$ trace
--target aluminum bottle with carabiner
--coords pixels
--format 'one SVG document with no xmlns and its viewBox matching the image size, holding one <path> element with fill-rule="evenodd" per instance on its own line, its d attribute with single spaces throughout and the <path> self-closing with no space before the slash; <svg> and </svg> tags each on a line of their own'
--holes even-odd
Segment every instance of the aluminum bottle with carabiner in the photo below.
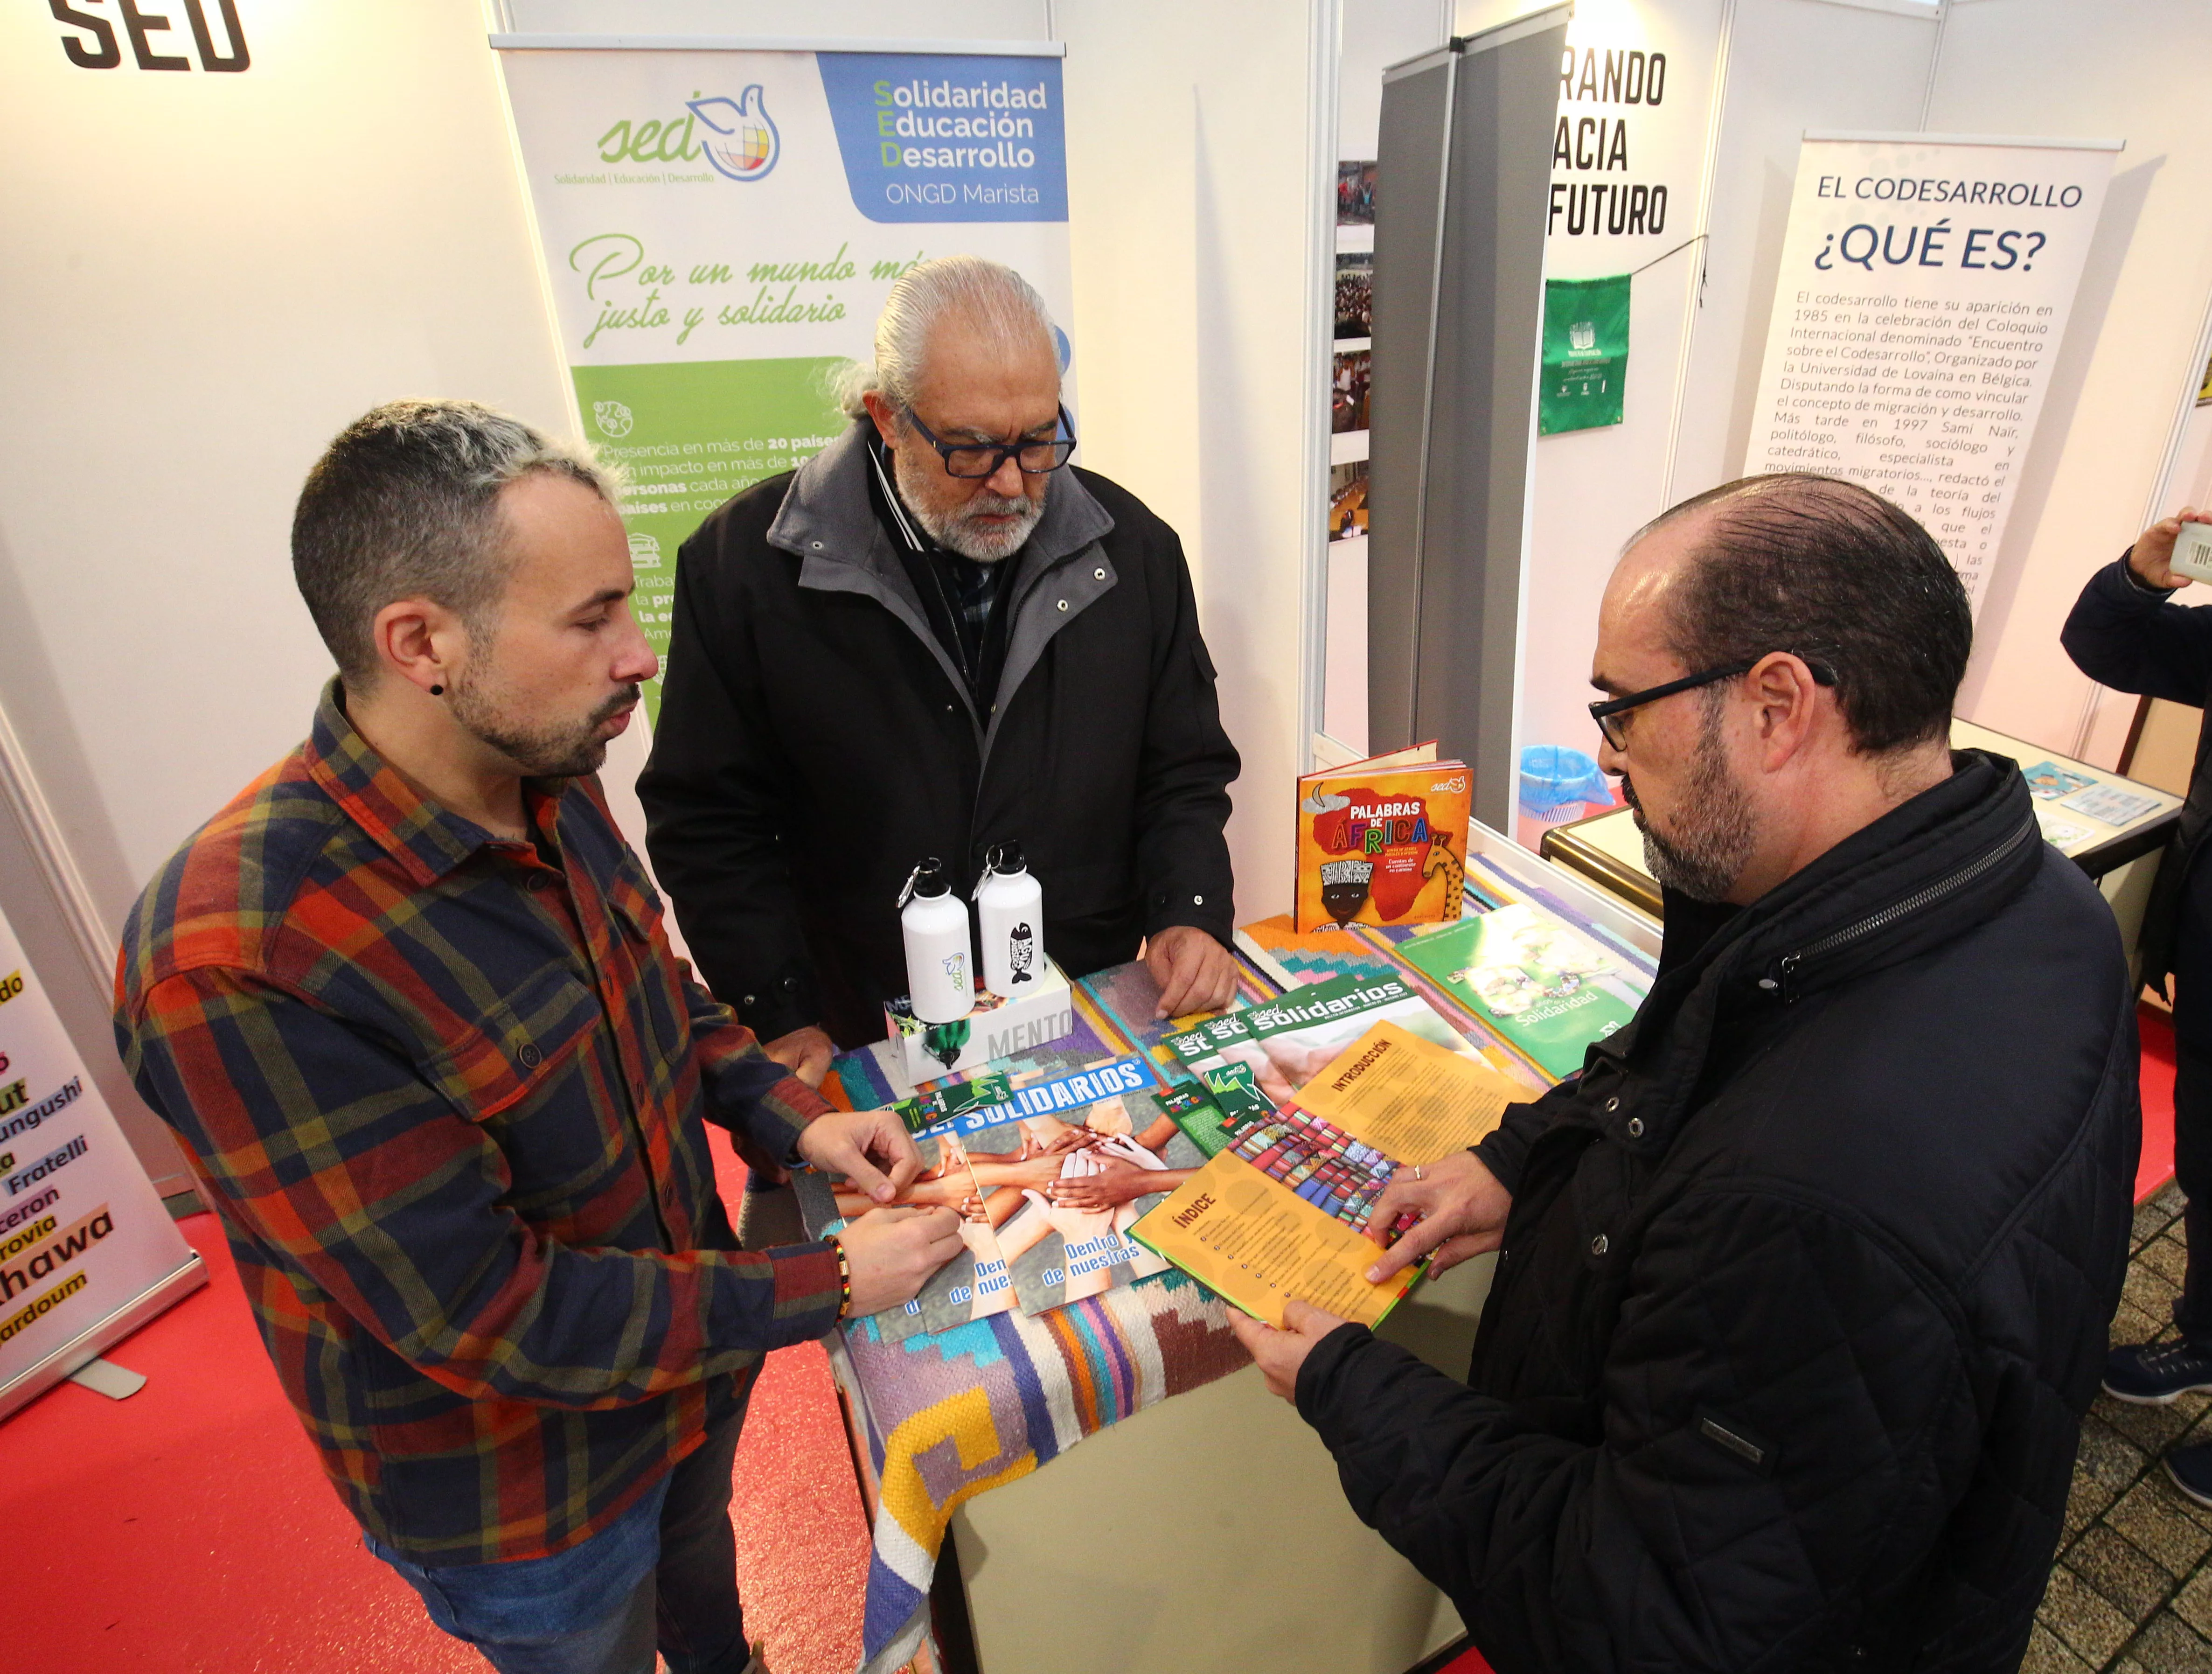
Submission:
<svg viewBox="0 0 2212 1674">
<path fill-rule="evenodd" d="M 1043 968 L 1042 886 L 1028 871 L 1020 843 L 1011 842 L 994 846 L 987 855 L 987 871 L 976 887 L 975 902 L 980 924 L 984 984 L 991 993 L 1010 999 L 1037 989 Z"/>
<path fill-rule="evenodd" d="M 926 1024 L 943 1024 L 965 1018 L 974 1007 L 969 923 L 967 905 L 951 892 L 942 861 L 930 856 L 915 867 L 898 900 L 913 1015 Z"/>
</svg>

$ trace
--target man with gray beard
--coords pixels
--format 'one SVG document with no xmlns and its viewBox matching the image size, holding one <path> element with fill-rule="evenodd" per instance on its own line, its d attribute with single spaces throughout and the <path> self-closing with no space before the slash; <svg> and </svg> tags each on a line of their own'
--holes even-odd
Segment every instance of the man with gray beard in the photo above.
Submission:
<svg viewBox="0 0 2212 1674">
<path fill-rule="evenodd" d="M 1061 395 L 1060 340 L 1037 294 L 1012 270 L 977 257 L 920 262 L 894 283 L 876 332 L 874 364 L 852 368 L 840 395 L 852 427 L 799 471 L 757 484 L 715 512 L 682 549 L 665 690 L 649 769 L 640 782 L 653 864 L 708 985 L 801 1076 L 817 1080 L 832 1051 L 880 1038 L 884 1003 L 908 989 L 895 901 L 916 862 L 939 856 L 965 896 L 994 845 L 1018 843 L 1042 888 L 1044 949 L 1072 977 L 1144 954 L 1160 987 L 1162 1015 L 1224 1007 L 1234 993 L 1232 880 L 1223 829 L 1238 758 L 1222 729 L 1188 571 L 1176 535 L 1123 489 L 1068 463 L 1075 437 Z"/>
<path fill-rule="evenodd" d="M 1370 1276 L 1499 1252 L 1468 1376 L 1463 1384 L 1358 1327 L 1294 1301 L 1281 1330 L 1231 1316 L 1266 1376 L 1329 1446 L 1352 1507 L 1449 1595 L 1498 1674 L 1614 1671 L 2010 1671 L 2020 1665 L 2064 1518 L 2081 1416 L 2096 1389 L 2125 1263 L 2137 1144 L 2136 1049 L 2126 961 L 2111 913 L 2083 875 L 2044 842 L 2015 764 L 1948 746 L 1949 712 L 1972 644 L 1966 596 L 1939 547 L 1905 512 L 1852 484 L 1793 474 L 1731 483 L 1669 511 L 1632 539 L 1604 594 L 1593 677 L 1605 769 L 1624 777 L 1665 897 L 1663 953 L 1652 992 L 1627 1026 L 1591 1048 L 1583 1069 L 1462 1156 L 1401 1173 L 1376 1203 L 1373 1226 L 1420 1216 Z"/>
</svg>

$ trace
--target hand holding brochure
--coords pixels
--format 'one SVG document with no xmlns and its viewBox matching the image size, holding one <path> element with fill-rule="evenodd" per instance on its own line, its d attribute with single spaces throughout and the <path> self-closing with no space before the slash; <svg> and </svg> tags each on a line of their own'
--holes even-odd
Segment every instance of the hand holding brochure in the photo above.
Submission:
<svg viewBox="0 0 2212 1674">
<path fill-rule="evenodd" d="M 1137 1237 L 1240 1309 L 1274 1326 L 1283 1325 L 1285 1304 L 1294 1298 L 1370 1327 L 1379 1324 L 1419 1276 L 1410 1268 L 1380 1286 L 1369 1283 L 1364 1275 L 1379 1251 L 1370 1239 L 1301 1198 L 1230 1153 L 1215 1158 L 1133 1229 Z"/>
<path fill-rule="evenodd" d="M 1490 1068 L 1387 1020 L 1373 1026 L 1302 1083 L 1291 1100 L 1261 1115 L 1224 1116 L 1232 1144 L 1131 1230 L 1133 1236 L 1255 1317 L 1279 1325 L 1285 1303 L 1293 1297 L 1363 1324 L 1376 1324 L 1413 1283 L 1412 1269 L 1378 1286 L 1365 1280 L 1378 1245 L 1364 1233 L 1380 1192 L 1398 1165 L 1435 1161 L 1480 1140 L 1524 1091 Z"/>
</svg>

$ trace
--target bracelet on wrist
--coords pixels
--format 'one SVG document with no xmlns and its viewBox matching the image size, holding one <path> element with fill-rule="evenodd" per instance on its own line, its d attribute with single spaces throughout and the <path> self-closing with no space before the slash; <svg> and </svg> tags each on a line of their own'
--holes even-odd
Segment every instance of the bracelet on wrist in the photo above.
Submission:
<svg viewBox="0 0 2212 1674">
<path fill-rule="evenodd" d="M 836 1318 L 842 1319 L 849 1316 L 852 1300 L 852 1279 L 848 1257 L 840 1239 L 833 1233 L 825 1239 L 836 1256 L 838 1266 L 840 1287 L 840 1301 Z"/>
</svg>

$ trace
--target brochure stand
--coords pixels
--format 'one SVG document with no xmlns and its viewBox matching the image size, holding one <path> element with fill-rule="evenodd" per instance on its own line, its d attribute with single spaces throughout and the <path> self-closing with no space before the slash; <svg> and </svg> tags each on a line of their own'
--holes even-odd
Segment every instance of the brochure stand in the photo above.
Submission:
<svg viewBox="0 0 2212 1674">
<path fill-rule="evenodd" d="M 63 1379 L 95 1367 L 82 1382 L 117 1399 L 131 1394 L 144 1380 L 98 1361 L 103 1351 L 207 1280 L 204 1264 L 178 1231 L 77 1055 L 11 927 L 0 916 L 0 1420 Z"/>
</svg>

